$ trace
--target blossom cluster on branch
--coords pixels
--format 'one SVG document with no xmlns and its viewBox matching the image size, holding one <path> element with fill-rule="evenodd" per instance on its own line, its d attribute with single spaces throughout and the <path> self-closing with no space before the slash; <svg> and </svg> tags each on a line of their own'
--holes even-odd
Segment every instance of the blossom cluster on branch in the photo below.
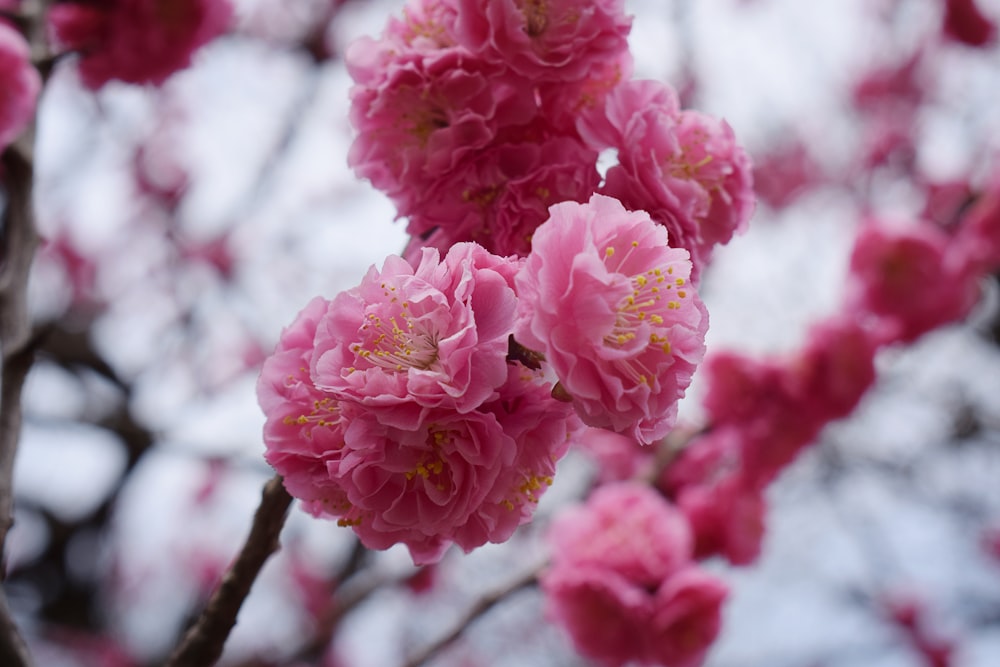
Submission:
<svg viewBox="0 0 1000 667">
<path fill-rule="evenodd" d="M 677 406 L 705 352 L 708 313 L 697 292 L 698 277 L 714 247 L 744 228 L 754 207 L 749 160 L 724 121 L 681 108 L 674 90 L 661 82 L 628 80 L 631 59 L 626 40 L 630 24 L 620 0 L 550 2 L 423 0 L 408 3 L 401 18 L 391 19 L 381 40 L 361 39 L 348 49 L 347 64 L 353 78 L 351 117 L 357 131 L 349 163 L 391 198 L 413 237 L 402 257 L 391 256 L 350 291 L 312 302 L 283 334 L 277 350 L 265 363 L 257 391 L 266 416 L 266 457 L 309 512 L 351 527 L 369 548 L 406 544 L 416 563 L 435 562 L 452 542 L 465 550 L 508 539 L 517 525 L 529 520 L 540 495 L 552 481 L 557 461 L 587 428 L 602 429 L 650 446 L 666 437 L 676 423 Z M 634 612 L 663 628 L 696 625 L 697 604 L 687 602 L 704 575 L 679 575 L 669 567 L 635 583 L 639 587 L 662 583 L 668 599 Z M 653 637 L 617 657 L 666 661 Z M 706 629 L 682 641 L 693 665 L 716 633 Z M 726 586 L 710 577 L 707 622 L 715 623 Z M 602 181 L 596 169 L 599 154 L 612 148 L 619 158 Z M 643 545 L 612 544 L 605 555 L 627 559 Z M 584 605 L 584 591 L 565 581 L 559 590 Z M 677 558 L 690 558 L 691 542 L 686 536 Z M 664 510 L 687 531 L 677 509 Z"/>
</svg>

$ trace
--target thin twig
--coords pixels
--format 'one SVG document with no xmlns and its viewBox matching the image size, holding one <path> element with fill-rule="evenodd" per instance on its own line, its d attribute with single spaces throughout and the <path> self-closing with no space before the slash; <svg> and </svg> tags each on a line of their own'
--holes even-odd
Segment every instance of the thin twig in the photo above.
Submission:
<svg viewBox="0 0 1000 667">
<path fill-rule="evenodd" d="M 280 476 L 276 476 L 266 484 L 247 539 L 235 561 L 226 573 L 200 616 L 184 636 L 167 662 L 167 667 L 207 667 L 215 663 L 222 654 L 225 642 L 236 623 L 238 613 L 253 583 L 267 559 L 279 549 L 279 536 L 287 515 L 291 499 L 284 487 Z"/>
<path fill-rule="evenodd" d="M 505 586 L 489 594 L 485 595 L 475 602 L 447 633 L 414 655 L 405 663 L 405 667 L 419 667 L 425 664 L 443 650 L 455 642 L 472 623 L 492 609 L 495 605 L 516 593 L 535 584 L 541 567 L 533 569 Z"/>
</svg>

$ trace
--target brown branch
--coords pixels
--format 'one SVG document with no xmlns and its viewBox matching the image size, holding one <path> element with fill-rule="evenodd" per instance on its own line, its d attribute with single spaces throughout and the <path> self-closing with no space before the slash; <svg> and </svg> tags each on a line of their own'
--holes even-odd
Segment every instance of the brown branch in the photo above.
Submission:
<svg viewBox="0 0 1000 667">
<path fill-rule="evenodd" d="M 13 468 L 22 426 L 22 388 L 34 357 L 27 301 L 28 276 L 38 240 L 34 222 L 32 204 L 33 171 L 31 161 L 19 147 L 10 147 L 0 158 L 7 201 L 0 238 L 0 378 L 0 555 L 0 579 L 6 571 L 5 545 L 7 535 L 13 523 Z M 5 596 L 0 594 L 0 660 L 4 665 L 31 665 L 31 658 L 10 614 Z"/>
<path fill-rule="evenodd" d="M 222 654 L 225 642 L 236 623 L 239 610 L 259 572 L 268 558 L 281 547 L 278 539 L 290 506 L 291 498 L 285 489 L 280 476 L 275 476 L 264 487 L 261 502 L 255 514 L 250 533 L 237 558 L 226 573 L 200 616 L 184 636 L 167 662 L 167 667 L 206 667 L 215 663 Z"/>
<path fill-rule="evenodd" d="M 405 667 L 419 667 L 425 664 L 443 650 L 455 642 L 472 623 L 492 609 L 497 604 L 519 591 L 534 585 L 537 581 L 540 567 L 533 569 L 502 588 L 483 596 L 475 602 L 447 633 L 414 655 L 405 663 Z"/>
</svg>

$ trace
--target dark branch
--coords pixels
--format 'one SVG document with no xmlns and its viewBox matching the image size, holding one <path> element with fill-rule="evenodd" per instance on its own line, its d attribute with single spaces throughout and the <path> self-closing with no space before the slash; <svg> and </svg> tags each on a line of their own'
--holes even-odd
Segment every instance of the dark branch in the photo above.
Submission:
<svg viewBox="0 0 1000 667">
<path fill-rule="evenodd" d="M 419 667 L 423 665 L 457 640 L 473 622 L 488 612 L 497 604 L 519 591 L 534 585 L 538 576 L 538 567 L 500 589 L 482 597 L 457 621 L 450 631 L 414 655 L 405 663 L 405 667 Z"/>
<path fill-rule="evenodd" d="M 247 539 L 237 558 L 225 575 L 200 616 L 184 636 L 167 663 L 167 667 L 206 667 L 215 663 L 222 654 L 225 642 L 236 623 L 238 613 L 253 583 L 267 559 L 279 549 L 279 536 L 289 509 L 291 498 L 283 486 L 281 477 L 276 476 L 266 484 Z"/>
<path fill-rule="evenodd" d="M 27 300 L 28 276 L 38 240 L 33 218 L 32 199 L 33 174 L 31 162 L 19 148 L 11 147 L 0 158 L 7 201 L 0 232 L 0 353 L 2 357 L 2 370 L 0 374 L 0 554 L 5 554 L 6 537 L 13 523 L 13 468 L 22 426 L 22 411 L 21 398 L 24 381 L 32 364 L 34 354 Z M 4 595 L 0 594 L 0 662 L 5 665 L 30 665 L 31 661 L 26 646 L 13 621 Z M 0 561 L 0 577 L 6 569 L 5 555 Z"/>
</svg>

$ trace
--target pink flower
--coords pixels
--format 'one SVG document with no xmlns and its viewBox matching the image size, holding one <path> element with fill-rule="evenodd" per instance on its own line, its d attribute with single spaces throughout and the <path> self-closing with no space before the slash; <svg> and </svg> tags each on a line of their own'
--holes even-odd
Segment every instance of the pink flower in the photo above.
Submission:
<svg viewBox="0 0 1000 667">
<path fill-rule="evenodd" d="M 599 62 L 583 80 L 568 82 L 553 82 L 548 85 L 538 87 L 542 115 L 554 126 L 569 134 L 577 134 L 577 124 L 583 116 L 593 115 L 603 109 L 608 95 L 622 83 L 631 77 L 633 69 L 633 60 L 631 52 L 626 50 L 621 52 L 618 57 Z"/>
<path fill-rule="evenodd" d="M 433 410 L 417 428 L 402 429 L 380 423 L 373 413 L 364 411 L 353 417 L 345 430 L 345 450 L 340 460 L 330 462 L 330 476 L 339 479 L 350 508 L 326 507 L 314 502 L 307 509 L 341 517 L 339 523 L 351 526 L 366 547 L 382 550 L 397 543 L 406 543 L 416 564 L 436 562 L 453 540 L 468 551 L 484 542 L 466 540 L 464 531 L 485 503 L 499 504 L 506 489 L 497 487 L 503 473 L 513 465 L 517 452 L 517 443 L 505 433 L 495 416 L 477 411 L 463 414 L 450 410 Z M 507 539 L 520 521 L 512 521 L 508 528 L 495 536 L 498 542 Z"/>
<path fill-rule="evenodd" d="M 728 594 L 728 588 L 722 581 L 696 567 L 689 567 L 665 581 L 656 593 L 651 636 L 648 641 L 644 661 L 649 664 L 664 665 L 670 667 L 696 667 L 702 664 L 708 651 L 721 629 L 721 607 Z"/>
<path fill-rule="evenodd" d="M 464 415 L 452 410 L 431 410 L 415 428 L 398 428 L 379 422 L 377 413 L 359 410 L 352 412 L 344 433 L 344 450 L 329 459 L 328 473 L 348 499 L 342 506 L 318 500 L 306 504 L 311 512 L 338 517 L 342 525 L 350 525 L 367 547 L 381 550 L 399 542 L 407 545 L 416 564 L 436 562 L 452 542 L 469 552 L 488 541 L 501 542 L 509 538 L 517 527 L 530 519 L 540 497 L 552 481 L 556 462 L 565 452 L 573 423 L 568 410 L 549 397 L 550 387 L 529 370 L 512 363 L 509 378 L 498 399 Z"/>
<path fill-rule="evenodd" d="M 618 199 L 630 210 L 645 210 L 657 222 L 667 227 L 673 246 L 690 250 L 696 274 L 709 259 L 714 245 L 727 243 L 735 233 L 744 230 L 754 209 L 751 162 L 726 122 L 695 111 L 681 111 L 675 92 L 664 84 L 652 81 L 631 81 L 617 87 L 608 97 L 603 114 L 596 112 L 583 117 L 577 127 L 594 148 L 610 147 L 617 149 L 619 164 L 609 169 L 601 193 Z"/>
<path fill-rule="evenodd" d="M 725 585 L 691 564 L 691 535 L 685 519 L 677 510 L 646 485 L 627 483 L 599 487 L 583 505 L 564 512 L 556 517 L 548 534 L 553 550 L 551 567 L 540 577 L 550 616 L 567 630 L 579 651 L 607 665 L 623 665 L 631 661 L 681 667 L 695 667 L 719 632 L 721 606 L 726 594 Z"/>
<path fill-rule="evenodd" d="M 822 168 L 816 161 L 803 141 L 796 139 L 787 145 L 781 146 L 762 157 L 758 155 L 753 173 L 754 190 L 759 199 L 774 209 L 778 210 L 788 207 L 801 195 L 820 184 L 823 179 Z"/>
<path fill-rule="evenodd" d="M 506 380 L 508 339 L 513 330 L 516 304 L 512 278 L 518 265 L 512 260 L 491 255 L 476 244 L 455 244 L 442 261 L 435 250 L 425 250 L 416 268 L 397 256 L 387 258 L 381 271 L 371 268 L 359 286 L 336 296 L 319 325 L 311 368 L 316 385 L 340 398 L 352 400 L 380 413 L 380 419 L 401 428 L 413 428 L 428 409 L 440 407 L 464 413 L 477 409 L 482 403 L 496 396 L 496 391 Z"/>
<path fill-rule="evenodd" d="M 97 90 L 112 79 L 130 83 L 160 85 L 174 72 L 189 67 L 193 53 L 228 29 L 233 10 L 228 0 L 98 0 L 89 3 L 73 2 L 57 4 L 49 10 L 48 19 L 52 39 L 60 48 L 80 53 L 79 69 L 84 85 Z"/>
<path fill-rule="evenodd" d="M 0 19 L 0 90 L 4 91 L 0 97 L 0 152 L 12 143 L 28 124 L 34 115 L 36 102 L 41 86 L 40 76 L 31 64 L 29 46 L 20 33 L 4 20 Z"/>
<path fill-rule="evenodd" d="M 623 0 L 467 0 L 459 0 L 458 39 L 465 47 L 490 59 L 504 63 L 519 74 L 533 81 L 546 82 L 565 82 L 583 79 L 602 63 L 618 59 L 620 53 L 628 49 L 627 38 L 631 25 L 631 18 L 625 15 Z"/>
<path fill-rule="evenodd" d="M 344 423 L 341 403 L 315 386 L 308 372 L 317 325 L 327 311 L 328 301 L 318 297 L 310 302 L 284 331 L 273 355 L 265 360 L 257 386 L 258 401 L 266 417 L 264 429 L 265 459 L 284 479 L 284 485 L 292 496 L 306 501 L 318 500 L 328 507 L 346 507 L 346 496 L 341 490 L 337 479 L 330 477 L 328 463 L 339 459 L 344 445 Z"/>
<path fill-rule="evenodd" d="M 596 168 L 597 154 L 574 137 L 560 135 L 542 121 L 506 130 L 489 146 L 469 157 L 427 191 L 421 207 L 410 216 L 408 231 L 415 235 L 440 234 L 437 240 L 447 239 L 449 243 L 472 240 L 497 254 L 524 256 L 530 251 L 534 230 L 547 219 L 549 206 L 562 201 L 584 201 L 592 195 L 600 182 Z"/>
<path fill-rule="evenodd" d="M 652 616 L 652 601 L 649 594 L 612 570 L 589 567 L 553 567 L 541 578 L 541 584 L 548 606 L 548 615 L 569 634 L 577 651 L 606 665 L 613 666 L 623 665 L 637 657 L 645 640 L 645 630 Z"/>
<path fill-rule="evenodd" d="M 502 66 L 489 63 L 457 47 L 426 51 L 400 48 L 392 41 L 363 40 L 352 44 L 346 56 L 357 83 L 351 92 L 351 121 L 358 134 L 350 150 L 349 163 L 359 175 L 368 179 L 394 201 L 402 217 L 421 212 L 429 196 L 428 190 L 449 174 L 467 155 L 485 147 L 493 141 L 500 127 L 525 122 L 536 113 L 532 94 L 525 94 L 525 84 L 505 76 Z"/>
<path fill-rule="evenodd" d="M 865 392 L 874 384 L 876 377 L 874 358 L 880 342 L 878 335 L 867 330 L 853 317 L 837 316 L 818 323 L 809 330 L 806 345 L 793 362 L 791 370 L 801 406 L 801 411 L 816 415 L 818 420 L 826 421 L 845 417 L 855 409 Z"/>
<path fill-rule="evenodd" d="M 717 427 L 704 436 L 690 443 L 678 460 L 665 470 L 659 483 L 684 514 L 690 524 L 694 538 L 694 558 L 702 559 L 721 554 L 735 565 L 751 564 L 759 555 L 765 527 L 766 502 L 763 496 L 761 485 L 748 478 L 742 466 L 745 445 L 744 436 L 737 427 Z"/>
<path fill-rule="evenodd" d="M 668 247 L 666 230 L 652 222 L 644 212 L 627 212 L 617 200 L 595 194 L 587 205 L 567 201 L 550 208 L 550 218 L 534 234 L 532 250 L 516 280 L 520 301 L 516 337 L 521 344 L 543 353 L 585 423 L 626 434 L 648 444 L 664 436 L 674 425 L 677 400 L 683 395 L 704 352 L 704 335 L 708 325 L 707 311 L 688 281 L 691 267 L 686 251 Z"/>
<path fill-rule="evenodd" d="M 949 253 L 949 239 L 944 233 L 928 223 L 895 227 L 870 220 L 857 237 L 851 260 L 851 289 L 848 306 L 858 312 L 876 316 L 886 341 L 909 342 L 937 327 L 964 317 L 978 298 L 978 279 L 957 253 Z"/>
<path fill-rule="evenodd" d="M 985 16 L 977 6 L 975 0 L 946 0 L 943 32 L 947 37 L 974 47 L 980 47 L 989 45 L 995 40 L 997 32 L 996 23 Z"/>
</svg>

